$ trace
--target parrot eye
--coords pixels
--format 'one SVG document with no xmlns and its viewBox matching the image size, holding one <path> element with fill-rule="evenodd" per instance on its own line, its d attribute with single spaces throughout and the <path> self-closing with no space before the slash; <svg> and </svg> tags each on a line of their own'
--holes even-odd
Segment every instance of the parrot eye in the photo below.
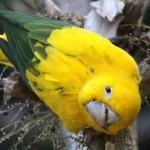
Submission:
<svg viewBox="0 0 150 150">
<path fill-rule="evenodd" d="M 105 88 L 105 98 L 108 99 L 112 97 L 112 88 L 108 86 Z"/>
</svg>

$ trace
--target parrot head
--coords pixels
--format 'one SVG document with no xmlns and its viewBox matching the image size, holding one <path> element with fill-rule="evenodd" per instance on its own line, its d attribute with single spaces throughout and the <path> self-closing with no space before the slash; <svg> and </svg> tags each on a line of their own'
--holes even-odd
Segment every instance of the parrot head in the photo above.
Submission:
<svg viewBox="0 0 150 150">
<path fill-rule="evenodd" d="M 96 131 L 101 131 L 111 135 L 117 134 L 117 132 L 129 126 L 133 121 L 137 115 L 140 109 L 141 100 L 139 92 L 137 83 L 133 80 L 122 78 L 124 79 L 117 77 L 104 75 L 106 76 L 98 76 L 91 79 L 84 85 L 80 91 L 78 98 L 79 104 L 89 127 L 93 127 Z"/>
</svg>

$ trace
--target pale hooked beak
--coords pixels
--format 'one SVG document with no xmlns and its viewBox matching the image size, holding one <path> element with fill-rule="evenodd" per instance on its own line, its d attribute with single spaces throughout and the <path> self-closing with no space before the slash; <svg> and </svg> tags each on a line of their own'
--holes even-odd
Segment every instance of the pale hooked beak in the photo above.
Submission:
<svg viewBox="0 0 150 150">
<path fill-rule="evenodd" d="M 103 103 L 95 102 L 91 101 L 87 103 L 86 106 L 87 109 L 92 118 L 97 124 L 105 129 L 111 125 L 117 122 L 119 119 L 120 118 L 118 114 L 112 110 L 109 106 Z"/>
</svg>

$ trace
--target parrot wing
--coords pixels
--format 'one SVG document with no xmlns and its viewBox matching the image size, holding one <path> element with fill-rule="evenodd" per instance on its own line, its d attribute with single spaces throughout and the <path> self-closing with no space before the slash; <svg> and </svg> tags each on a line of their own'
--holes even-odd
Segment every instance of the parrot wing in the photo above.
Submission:
<svg viewBox="0 0 150 150">
<path fill-rule="evenodd" d="M 35 49 L 34 46 L 37 41 L 41 43 L 45 46 L 48 45 L 47 40 L 52 30 L 61 28 L 65 26 L 70 26 L 70 24 L 59 21 L 54 20 L 44 17 L 28 15 L 16 12 L 8 11 L 4 10 L 0 10 L 0 17 L 1 23 L 3 27 L 9 42 L 8 41 L 8 45 L 4 40 L 1 40 L 1 46 L 4 52 L 7 56 L 14 64 L 19 70 L 23 79 L 27 85 L 28 83 L 25 74 L 27 68 L 32 68 L 32 73 L 34 74 L 38 74 L 38 72 L 31 66 L 33 57 L 34 57 L 34 53 Z M 39 50 L 41 55 L 44 55 L 45 51 L 44 47 L 41 51 L 41 47 Z"/>
<path fill-rule="evenodd" d="M 48 18 L 44 17 L 28 15 L 20 13 L 8 11 L 0 10 L 0 16 L 1 22 L 5 31 L 9 42 L 8 43 L 9 47 L 4 49 L 4 53 L 10 58 L 19 70 L 24 81 L 28 84 L 28 80 L 26 76 L 27 68 L 33 75 L 38 76 L 39 81 L 39 74 L 44 71 L 45 72 L 49 70 L 48 75 L 43 76 L 52 81 L 53 80 L 61 82 L 59 83 L 64 83 L 66 87 L 71 84 L 74 80 L 73 75 L 78 81 L 76 86 L 80 88 L 79 86 L 84 83 L 85 79 L 89 78 L 89 74 L 97 74 L 100 72 L 111 72 L 111 69 L 115 68 L 115 72 L 120 73 L 125 75 L 129 72 L 134 73 L 136 77 L 138 74 L 137 70 L 136 65 L 133 59 L 125 52 L 119 48 L 115 46 L 107 39 L 99 35 L 83 29 L 75 27 L 72 27 L 72 25 L 60 21 L 52 20 Z M 68 78 L 62 78 L 62 73 Z M 122 58 L 122 62 L 118 59 L 115 58 Z M 123 70 L 121 66 L 129 66 L 123 68 Z M 43 81 L 43 77 L 41 77 L 42 82 Z M 135 65 L 131 65 L 134 63 Z"/>
</svg>

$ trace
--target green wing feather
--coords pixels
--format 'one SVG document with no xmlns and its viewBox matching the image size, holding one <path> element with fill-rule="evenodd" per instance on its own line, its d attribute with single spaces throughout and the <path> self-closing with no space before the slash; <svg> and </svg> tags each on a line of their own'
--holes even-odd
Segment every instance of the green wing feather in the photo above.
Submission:
<svg viewBox="0 0 150 150">
<path fill-rule="evenodd" d="M 69 24 L 61 21 L 55 20 L 53 20 L 49 18 L 43 17 L 24 14 L 22 13 L 3 10 L 0 10 L 0 21 L 7 36 L 8 40 L 8 46 L 3 48 L 4 53 L 5 53 L 19 70 L 23 79 L 26 83 L 28 86 L 28 82 L 27 79 L 25 75 L 25 72 L 27 68 L 32 68 L 30 69 L 34 75 L 37 75 L 38 73 L 33 66 L 34 64 L 32 60 L 34 56 L 34 52 L 35 50 L 34 46 L 37 41 L 43 44 L 43 48 L 39 47 L 36 47 L 36 51 L 42 55 L 43 56 L 45 56 L 45 47 L 48 43 L 47 44 L 47 39 L 50 35 L 51 32 L 55 29 L 62 28 L 66 26 L 72 26 Z"/>
</svg>

